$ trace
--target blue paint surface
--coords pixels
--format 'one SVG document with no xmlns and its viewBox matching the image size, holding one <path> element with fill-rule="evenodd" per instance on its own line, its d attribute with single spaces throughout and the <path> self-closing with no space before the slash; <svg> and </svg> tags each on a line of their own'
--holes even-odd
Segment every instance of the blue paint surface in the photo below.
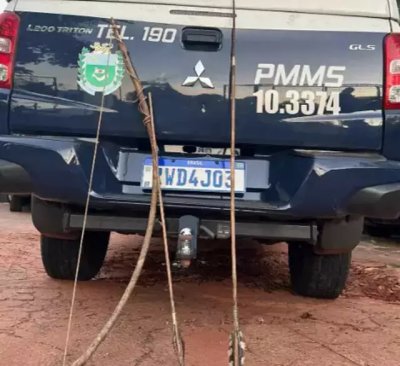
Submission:
<svg viewBox="0 0 400 366">
<path fill-rule="evenodd" d="M 198 167 L 201 168 L 224 169 L 230 169 L 231 166 L 230 161 L 224 160 L 218 160 L 196 159 L 181 159 L 177 158 L 175 159 L 171 158 L 167 158 L 159 157 L 159 166 L 177 167 L 181 167 L 188 168 L 186 167 L 194 168 Z M 245 164 L 240 162 L 236 162 L 236 169 L 245 170 Z M 147 158 L 144 163 L 144 165 L 152 166 L 152 158 Z"/>
</svg>

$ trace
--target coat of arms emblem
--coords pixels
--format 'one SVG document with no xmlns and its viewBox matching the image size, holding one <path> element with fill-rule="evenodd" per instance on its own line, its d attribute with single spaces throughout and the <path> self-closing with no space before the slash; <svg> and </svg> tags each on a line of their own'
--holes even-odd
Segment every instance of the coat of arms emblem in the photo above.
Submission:
<svg viewBox="0 0 400 366">
<path fill-rule="evenodd" d="M 122 53 L 119 51 L 112 53 L 112 46 L 108 44 L 101 44 L 97 42 L 90 46 L 91 50 L 85 47 L 81 51 L 78 62 L 79 67 L 78 76 L 78 83 L 81 88 L 89 94 L 93 95 L 97 92 L 104 93 L 104 95 L 108 95 L 112 93 L 120 87 L 125 73 Z"/>
</svg>

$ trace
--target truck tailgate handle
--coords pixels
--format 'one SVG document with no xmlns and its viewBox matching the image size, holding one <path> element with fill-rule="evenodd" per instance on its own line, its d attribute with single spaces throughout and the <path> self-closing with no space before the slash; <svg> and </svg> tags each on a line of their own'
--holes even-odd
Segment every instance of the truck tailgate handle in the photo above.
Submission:
<svg viewBox="0 0 400 366">
<path fill-rule="evenodd" d="M 184 48 L 188 50 L 216 51 L 221 50 L 223 37 L 222 33 L 219 29 L 209 28 L 198 28 L 188 27 L 183 29 L 182 34 L 182 43 Z"/>
</svg>

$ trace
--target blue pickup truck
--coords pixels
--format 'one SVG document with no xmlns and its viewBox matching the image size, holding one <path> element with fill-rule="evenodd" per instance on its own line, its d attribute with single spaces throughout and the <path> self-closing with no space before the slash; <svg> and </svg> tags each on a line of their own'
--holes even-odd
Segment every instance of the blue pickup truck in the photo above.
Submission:
<svg viewBox="0 0 400 366">
<path fill-rule="evenodd" d="M 0 18 L 0 157 L 0 193 L 15 194 L 32 193 L 32 215 L 34 224 L 40 233 L 43 264 L 49 276 L 58 279 L 73 279 L 102 98 L 104 102 L 103 119 L 79 279 L 88 281 L 97 274 L 103 263 L 111 232 L 142 234 L 146 228 L 151 186 L 150 146 L 137 105 L 137 100 L 110 27 L 110 16 L 116 19 L 147 93 L 152 92 L 158 143 L 160 147 L 160 170 L 170 237 L 177 237 L 185 222 L 190 221 L 196 238 L 229 239 L 229 216 L 230 169 L 229 162 L 229 75 L 232 17 L 231 0 L 150 0 L 146 1 L 12 0 Z M 315 0 L 292 1 L 270 0 L 237 0 L 237 162 L 236 166 L 237 236 L 271 243 L 285 239 L 289 244 L 289 263 L 293 290 L 301 295 L 322 298 L 337 298 L 344 288 L 350 265 L 352 251 L 360 241 L 364 217 L 395 219 L 400 216 L 400 32 L 398 7 L 395 0 L 355 0 L 323 2 Z"/>
</svg>

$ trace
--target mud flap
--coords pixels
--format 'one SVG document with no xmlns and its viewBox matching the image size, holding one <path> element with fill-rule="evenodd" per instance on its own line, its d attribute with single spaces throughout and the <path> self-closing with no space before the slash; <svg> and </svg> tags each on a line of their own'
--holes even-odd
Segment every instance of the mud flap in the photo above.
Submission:
<svg viewBox="0 0 400 366">
<path fill-rule="evenodd" d="M 364 217 L 352 216 L 345 219 L 328 221 L 320 225 L 318 241 L 315 250 L 318 254 L 334 254 L 350 252 L 359 244 L 363 230 L 364 224 Z"/>
</svg>

